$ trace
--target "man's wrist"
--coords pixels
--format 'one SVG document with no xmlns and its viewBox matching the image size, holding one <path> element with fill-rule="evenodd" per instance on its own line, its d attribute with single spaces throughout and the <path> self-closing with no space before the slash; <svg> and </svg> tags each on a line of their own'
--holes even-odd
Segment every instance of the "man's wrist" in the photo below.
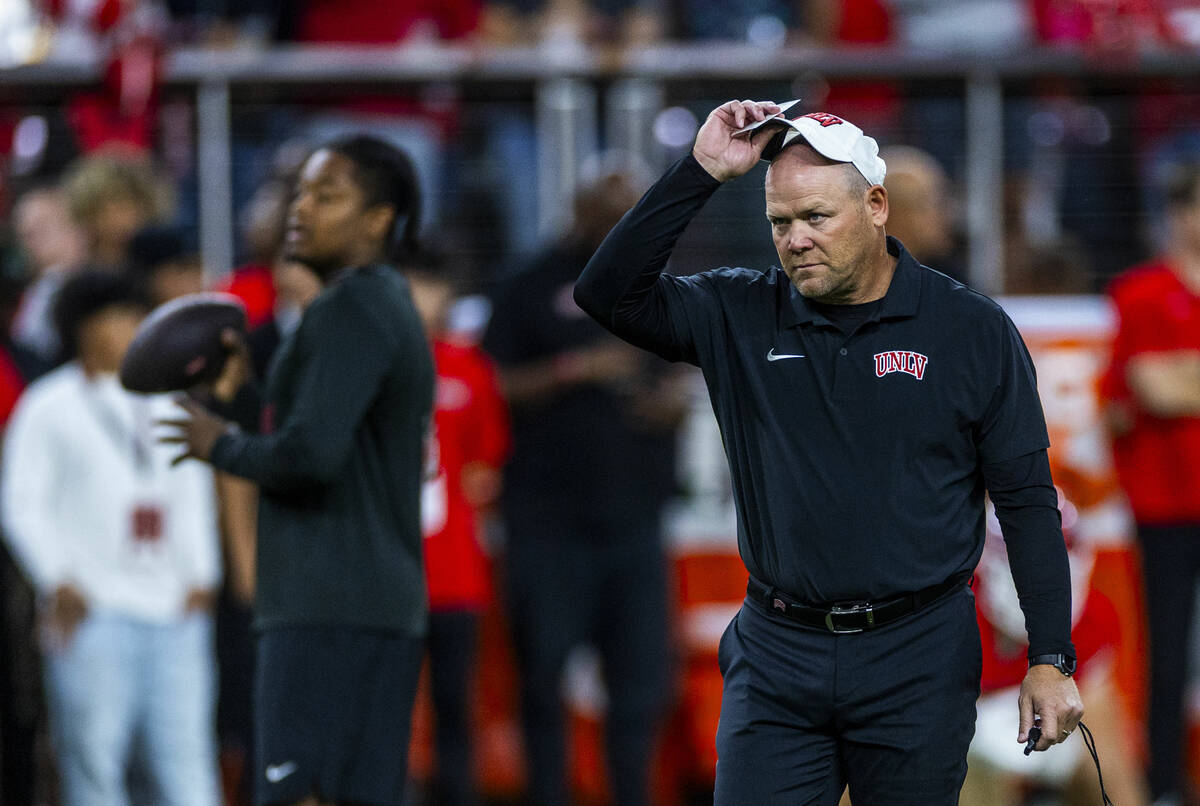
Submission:
<svg viewBox="0 0 1200 806">
<path fill-rule="evenodd" d="M 733 177 L 723 175 L 719 167 L 719 163 L 699 153 L 693 148 L 692 157 L 700 168 L 713 180 L 719 183 L 723 183 Z"/>
<path fill-rule="evenodd" d="M 1052 666 L 1065 676 L 1070 677 L 1074 675 L 1077 667 L 1077 662 L 1075 657 L 1065 653 L 1047 653 L 1030 656 L 1028 660 L 1030 668 L 1040 665 L 1048 665 Z"/>
</svg>

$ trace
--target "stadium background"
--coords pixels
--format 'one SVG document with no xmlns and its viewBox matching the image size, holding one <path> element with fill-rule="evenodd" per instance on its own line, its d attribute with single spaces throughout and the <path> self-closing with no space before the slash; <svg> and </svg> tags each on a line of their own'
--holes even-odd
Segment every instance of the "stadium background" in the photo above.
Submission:
<svg viewBox="0 0 1200 806">
<path fill-rule="evenodd" d="M 1113 274 L 1156 253 L 1163 235 L 1158 178 L 1172 160 L 1200 157 L 1200 4 L 1183 0 L 1050 0 L 934 3 L 912 0 L 516 2 L 344 3 L 331 18 L 328 3 L 248 3 L 8 0 L 0 9 L 0 235 L 3 245 L 0 309 L 11 316 L 30 277 L 10 220 L 14 201 L 28 188 L 53 181 L 84 155 L 119 151 L 148 161 L 173 199 L 169 219 L 192 236 L 212 285 L 252 259 L 243 230 L 255 193 L 294 152 L 347 127 L 379 131 L 405 143 L 420 162 L 432 212 L 425 230 L 472 301 L 459 306 L 460 326 L 469 333 L 486 319 L 486 293 L 570 225 L 571 198 L 604 154 L 632 155 L 649 176 L 685 153 L 706 111 L 729 97 L 792 99 L 848 117 L 885 145 L 912 145 L 930 153 L 948 174 L 953 246 L 936 266 L 1005 301 L 1035 354 L 1055 444 L 1051 454 L 1065 495 L 1082 515 L 1077 538 L 1096 552 L 1093 581 L 1117 605 L 1122 627 L 1115 660 L 1123 708 L 1135 719 L 1145 704 L 1142 617 L 1130 523 L 1111 475 L 1094 394 L 1113 320 L 1101 293 Z M 744 590 L 720 445 L 700 384 L 679 445 L 678 497 L 667 526 L 674 559 L 678 682 L 655 783 L 661 803 L 681 803 L 710 786 L 719 679 L 715 666 L 716 639 Z M 512 666 L 499 602 L 486 620 L 477 707 L 480 787 L 498 800 L 519 798 L 521 784 Z M 686 236 L 673 264 L 680 271 L 724 265 L 767 266 L 775 260 L 761 210 L 761 169 L 720 192 Z M 599 730 L 604 693 L 592 656 L 583 650 L 567 676 L 574 728 L 574 784 L 585 802 L 604 802 Z M 28 669 L 9 651 L 9 684 L 0 712 L 8 724 L 34 711 Z M 17 577 L 8 572 L 5 591 L 8 641 L 27 608 Z M 427 717 L 419 716 L 413 752 L 418 777 L 431 764 Z M 6 745 L 5 774 L 10 780 L 24 764 Z M 503 535 L 492 524 L 487 537 L 490 552 L 503 553 Z M 40 747 L 40 776 L 53 767 Z M 1189 756 L 1200 774 L 1200 743 Z"/>
</svg>

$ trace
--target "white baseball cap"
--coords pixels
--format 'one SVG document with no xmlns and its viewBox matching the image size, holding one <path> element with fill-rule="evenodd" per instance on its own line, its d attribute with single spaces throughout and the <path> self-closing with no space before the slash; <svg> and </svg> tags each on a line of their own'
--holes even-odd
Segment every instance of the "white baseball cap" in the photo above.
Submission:
<svg viewBox="0 0 1200 806">
<path fill-rule="evenodd" d="M 824 112 L 815 112 L 792 119 L 776 118 L 769 121 L 786 127 L 774 135 L 762 153 L 762 159 L 769 162 L 774 160 L 783 149 L 798 138 L 802 138 L 820 154 L 831 160 L 851 163 L 873 185 L 883 184 L 886 173 L 886 163 L 878 155 L 879 149 L 876 141 L 863 133 L 859 127 L 837 116 Z"/>
</svg>

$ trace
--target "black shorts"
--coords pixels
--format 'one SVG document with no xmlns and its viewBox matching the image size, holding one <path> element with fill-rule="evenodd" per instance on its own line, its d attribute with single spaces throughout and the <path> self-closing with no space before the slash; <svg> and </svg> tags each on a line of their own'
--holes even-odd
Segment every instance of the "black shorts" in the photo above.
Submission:
<svg viewBox="0 0 1200 806">
<path fill-rule="evenodd" d="M 265 630 L 258 638 L 255 689 L 256 756 L 255 761 L 255 803 L 262 805 L 297 802 L 315 794 L 320 800 L 384 806 L 401 805 L 405 786 L 412 707 L 425 648 L 422 639 L 375 631 L 327 627 L 290 627 Z"/>
</svg>

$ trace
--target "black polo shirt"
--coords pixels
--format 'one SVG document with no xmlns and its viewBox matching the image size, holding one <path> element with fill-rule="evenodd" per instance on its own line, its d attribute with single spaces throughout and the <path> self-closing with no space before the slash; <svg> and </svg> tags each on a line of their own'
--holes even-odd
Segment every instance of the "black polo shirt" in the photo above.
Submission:
<svg viewBox="0 0 1200 806">
<path fill-rule="evenodd" d="M 575 289 L 578 303 L 618 335 L 669 359 L 689 361 L 703 370 L 730 464 L 739 523 L 739 551 L 749 571 L 760 580 L 809 603 L 888 598 L 971 573 L 981 555 L 984 533 L 984 466 L 1045 451 L 1048 441 L 1031 360 L 1014 325 L 996 303 L 946 276 L 918 264 L 894 238 L 887 248 L 899 260 L 891 285 L 877 310 L 847 335 L 795 289 L 782 270 L 721 269 L 679 278 L 661 272 L 677 237 L 719 184 L 690 156 L 679 162 L 621 222 L 593 257 Z M 1045 547 L 1049 572 L 1017 579 L 1023 602 L 1054 598 L 1054 638 L 1069 648 L 1069 593 L 1065 613 L 1058 613 L 1068 584 L 1061 531 L 1051 528 L 1027 540 Z M 1018 562 L 1035 565 L 1030 551 Z"/>
</svg>

